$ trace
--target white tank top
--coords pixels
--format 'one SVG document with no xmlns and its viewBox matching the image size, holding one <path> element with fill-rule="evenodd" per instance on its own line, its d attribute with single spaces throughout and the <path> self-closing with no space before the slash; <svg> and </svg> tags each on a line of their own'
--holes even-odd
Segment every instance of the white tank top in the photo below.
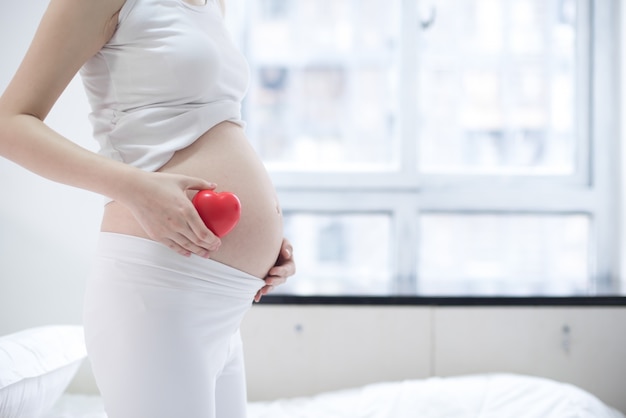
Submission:
<svg viewBox="0 0 626 418">
<path fill-rule="evenodd" d="M 120 12 L 118 26 L 113 36 L 102 49 L 85 63 L 80 72 L 92 110 L 90 117 L 96 139 L 100 145 L 100 154 L 132 165 L 148 171 L 155 171 L 165 164 L 177 150 L 187 147 L 212 127 L 225 120 L 244 125 L 241 119 L 241 102 L 247 90 L 249 75 L 247 63 L 234 44 L 225 26 L 218 0 L 208 0 L 205 6 L 192 5 L 182 0 L 127 0 Z"/>
</svg>

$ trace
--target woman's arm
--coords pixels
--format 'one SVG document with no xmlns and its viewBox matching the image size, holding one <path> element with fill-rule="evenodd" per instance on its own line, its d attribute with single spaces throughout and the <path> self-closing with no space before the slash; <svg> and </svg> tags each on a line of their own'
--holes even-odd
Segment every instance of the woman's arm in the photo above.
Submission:
<svg viewBox="0 0 626 418">
<path fill-rule="evenodd" d="M 111 37 L 116 27 L 118 14 L 125 0 L 51 0 L 29 49 L 17 72 L 0 99 L 0 155 L 48 179 L 108 196 L 129 208 L 152 238 L 185 255 L 191 252 L 204 256 L 217 249 L 220 241 L 204 225 L 184 191 L 191 189 L 213 188 L 212 183 L 184 176 L 159 173 L 150 173 L 98 155 L 79 146 L 55 132 L 43 123 L 54 104 L 85 61 L 98 52 Z"/>
</svg>

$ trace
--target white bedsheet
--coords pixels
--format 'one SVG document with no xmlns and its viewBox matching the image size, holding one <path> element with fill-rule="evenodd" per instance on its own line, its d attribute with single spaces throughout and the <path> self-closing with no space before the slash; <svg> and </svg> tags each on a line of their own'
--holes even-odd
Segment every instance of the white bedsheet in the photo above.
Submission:
<svg viewBox="0 0 626 418">
<path fill-rule="evenodd" d="M 507 374 L 494 374 L 444 378 L 437 378 L 373 384 L 358 388 L 324 393 L 316 396 L 277 400 L 269 402 L 254 402 L 249 405 L 249 418 L 444 418 L 626 418 L 624 415 L 606 405 L 590 394 L 574 386 L 540 378 Z M 44 418 L 106 418 L 100 398 L 75 395 L 64 395 L 51 413 Z"/>
<path fill-rule="evenodd" d="M 585 417 L 608 418 L 625 418 L 622 414 L 609 407 L 590 394 L 574 386 L 540 378 L 506 374 L 494 374 L 447 378 L 435 378 L 368 385 L 362 388 L 326 393 L 314 397 L 250 404 L 250 418 L 410 418 L 552 418 L 581 418 Z"/>
</svg>

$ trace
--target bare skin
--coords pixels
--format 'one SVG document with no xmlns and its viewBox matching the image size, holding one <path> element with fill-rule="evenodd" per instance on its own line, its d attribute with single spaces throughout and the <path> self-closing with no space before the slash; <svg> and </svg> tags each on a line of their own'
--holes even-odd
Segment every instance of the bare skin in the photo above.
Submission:
<svg viewBox="0 0 626 418">
<path fill-rule="evenodd" d="M 274 189 L 263 165 L 249 144 L 240 126 L 224 121 L 209 131 L 187 148 L 176 152 L 173 157 L 160 171 L 166 173 L 177 173 L 210 180 L 218 185 L 216 191 L 226 190 L 235 193 L 243 204 L 241 218 L 235 229 L 221 239 L 221 244 L 217 250 L 203 255 L 258 277 L 264 277 L 277 259 L 282 240 L 282 217 Z M 150 238 L 128 208 L 116 202 L 112 202 L 105 207 L 102 230 Z"/>
<path fill-rule="evenodd" d="M 149 173 L 96 154 L 79 146 L 52 130 L 43 122 L 60 95 L 87 59 L 99 51 L 115 32 L 118 13 L 126 0 L 89 1 L 79 0 L 51 0 L 29 49 L 13 79 L 0 98 L 0 155 L 48 179 L 108 196 L 116 202 L 107 206 L 102 229 L 144 236 L 162 243 L 183 255 L 209 256 L 261 277 L 265 277 L 266 285 L 257 295 L 257 300 L 274 286 L 283 283 L 295 270 L 290 242 L 275 237 L 280 232 L 273 189 L 266 182 L 266 175 L 243 142 L 241 130 L 231 125 L 217 127 L 207 133 L 195 144 L 180 152 L 158 173 Z M 240 193 L 247 211 L 238 227 L 223 242 L 208 230 L 193 207 L 189 198 L 193 191 L 216 187 L 216 182 L 221 188 Z M 251 167 L 238 167 L 237 171 L 248 174 L 233 174 L 232 167 L 222 173 L 209 165 L 207 151 L 215 149 L 234 162 L 251 162 Z M 253 248 L 259 249 L 258 255 L 246 260 L 251 255 L 244 252 Z M 260 213 L 254 214 L 254 205 L 258 205 Z M 208 145 L 214 137 L 216 145 Z M 238 261 L 237 253 L 245 260 Z M 264 239 L 269 239 L 262 245 L 258 244 Z M 245 232 L 253 234 L 243 238 Z M 189 156 L 197 151 L 199 156 Z M 232 145 L 225 144 L 229 138 Z"/>
</svg>

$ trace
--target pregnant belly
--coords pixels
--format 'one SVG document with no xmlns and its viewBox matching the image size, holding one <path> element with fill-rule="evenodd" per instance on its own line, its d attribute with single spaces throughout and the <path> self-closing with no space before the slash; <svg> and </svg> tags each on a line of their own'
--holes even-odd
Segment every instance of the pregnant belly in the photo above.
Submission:
<svg viewBox="0 0 626 418">
<path fill-rule="evenodd" d="M 258 277 L 263 277 L 276 261 L 282 240 L 282 216 L 274 188 L 262 163 L 250 145 L 242 129 L 233 123 L 224 122 L 211 129 L 190 146 L 175 153 L 171 160 L 158 171 L 183 174 L 203 178 L 218 185 L 216 191 L 228 191 L 236 194 L 240 199 L 242 208 L 240 221 L 234 229 L 222 239 L 222 244 L 219 250 L 211 255 L 213 259 Z M 122 233 L 148 238 L 144 231 L 127 209 L 116 202 L 111 202 L 105 208 L 102 226 L 102 231 Z"/>
</svg>

